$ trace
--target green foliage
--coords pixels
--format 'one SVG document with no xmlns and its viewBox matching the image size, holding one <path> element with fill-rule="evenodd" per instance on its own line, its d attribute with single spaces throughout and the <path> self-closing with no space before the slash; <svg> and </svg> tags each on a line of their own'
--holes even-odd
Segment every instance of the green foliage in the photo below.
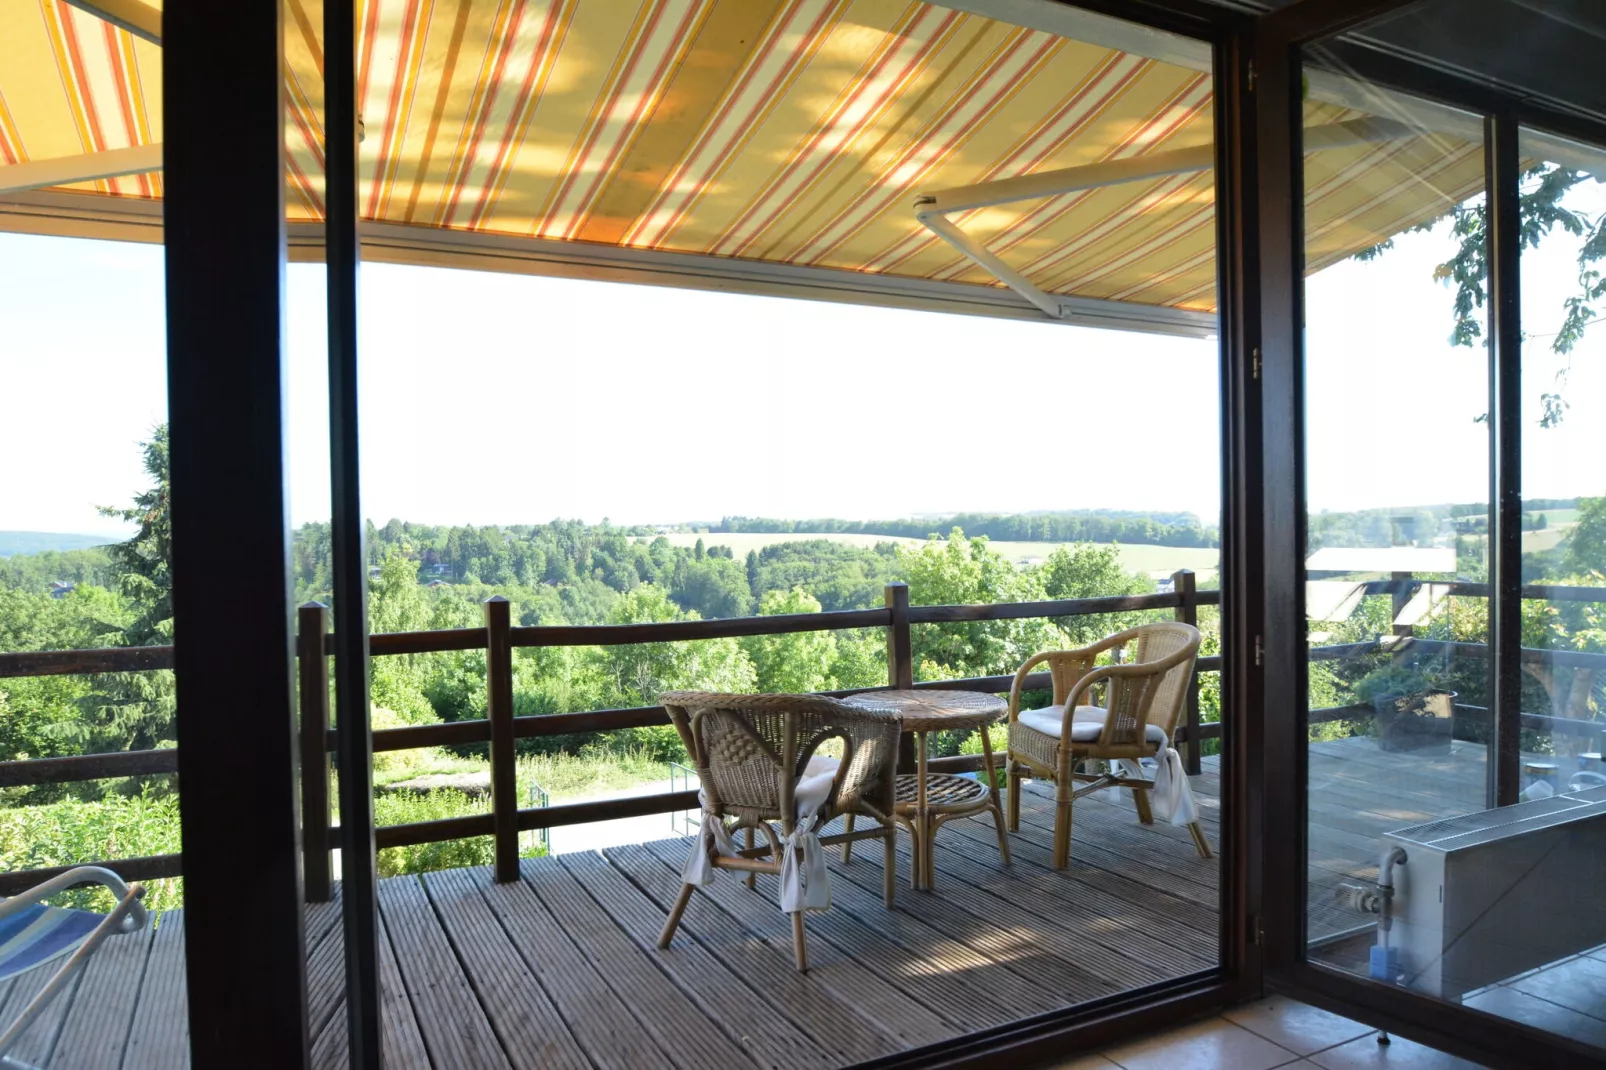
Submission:
<svg viewBox="0 0 1606 1070">
<path fill-rule="evenodd" d="M 1442 667 L 1419 659 L 1392 659 L 1354 682 L 1352 690 L 1358 703 L 1368 704 L 1393 697 L 1416 696 L 1432 690 L 1441 690 L 1446 682 Z"/>
<path fill-rule="evenodd" d="M 836 689 L 831 669 L 835 657 L 836 637 L 832 632 L 797 632 L 789 634 L 749 636 L 739 641 L 756 668 L 757 690 L 769 693 L 802 693 Z M 796 587 L 789 591 L 770 591 L 763 596 L 760 607 L 761 615 L 820 613 L 821 603 L 802 588 Z"/>
<path fill-rule="evenodd" d="M 897 552 L 895 543 L 882 543 L 871 549 L 821 539 L 775 543 L 749 553 L 746 565 L 753 596 L 760 599 L 771 592 L 800 588 L 816 599 L 824 611 L 879 607 L 882 603 L 884 586 L 897 577 Z"/>
<path fill-rule="evenodd" d="M 909 585 L 912 605 L 974 604 L 1036 600 L 1043 596 L 1037 573 L 1021 571 L 1002 556 L 988 549 L 986 537 L 968 538 L 962 529 L 954 528 L 947 540 L 934 536 L 916 550 L 899 550 L 898 560 Z M 919 679 L 938 679 L 1013 672 L 1031 653 L 1060 646 L 1064 638 L 1052 624 L 1040 619 L 923 625 L 912 628 L 912 650 Z"/>
<path fill-rule="evenodd" d="M 1520 248 L 1534 248 L 1557 228 L 1584 239 L 1577 255 L 1577 290 L 1562 301 L 1562 321 L 1552 339 L 1551 348 L 1558 355 L 1569 356 L 1590 326 L 1599 318 L 1598 304 L 1606 294 L 1606 279 L 1596 265 L 1606 254 L 1606 216 L 1592 217 L 1567 207 L 1562 201 L 1569 190 L 1593 176 L 1586 173 L 1543 162 L 1523 174 L 1519 197 Z M 1434 277 L 1453 288 L 1451 345 L 1473 347 L 1483 343 L 1482 310 L 1486 301 L 1487 203 L 1482 196 L 1453 207 L 1448 215 L 1456 252 L 1435 268 Z M 1569 368 L 1565 366 L 1557 374 L 1554 389 L 1541 393 L 1542 427 L 1559 425 L 1567 410 L 1566 389 Z M 1357 260 L 1372 260 L 1394 245 L 1391 239 L 1357 254 Z M 1414 232 L 1431 229 L 1441 220 L 1432 220 L 1411 228 Z"/>
<path fill-rule="evenodd" d="M 1583 575 L 1593 571 L 1606 572 L 1606 498 L 1580 498 L 1578 522 L 1566 538 L 1564 564 L 1566 572 L 1573 575 Z"/>
<path fill-rule="evenodd" d="M 1146 577 L 1125 571 L 1121 566 L 1118 547 L 1082 543 L 1071 547 L 1058 547 L 1044 562 L 1039 571 L 1044 597 L 1051 599 L 1077 599 L 1116 595 L 1134 595 L 1154 592 L 1155 584 Z M 1055 618 L 1055 622 L 1073 647 L 1089 645 L 1105 635 L 1132 627 L 1154 617 L 1153 613 L 1127 612 L 1114 614 Z"/>
<path fill-rule="evenodd" d="M 0 872 L 91 863 L 112 859 L 180 852 L 180 830 L 177 798 L 170 794 L 146 791 L 128 797 L 114 795 L 95 801 L 72 800 L 0 810 Z M 145 906 L 158 911 L 181 905 L 182 884 L 174 879 L 149 882 Z M 85 889 L 63 896 L 63 904 L 104 911 L 112 906 L 110 894 L 103 889 Z"/>
<path fill-rule="evenodd" d="M 960 514 L 940 519 L 866 520 L 821 519 L 795 520 L 731 516 L 709 530 L 716 532 L 837 533 L 884 535 L 919 539 L 944 529 L 963 528 L 974 535 L 1002 541 L 1099 542 L 1198 547 L 1219 546 L 1219 531 L 1203 527 L 1196 515 L 1184 512 L 1149 513 L 1115 510 L 1088 510 L 1084 511 L 1004 515 L 998 514 Z"/>
<path fill-rule="evenodd" d="M 105 588 L 115 586 L 116 574 L 112 560 L 105 547 L 62 551 L 48 550 L 36 553 L 18 552 L 20 556 L 0 557 L 0 588 L 48 595 L 57 583 L 79 586 L 92 585 Z"/>
<path fill-rule="evenodd" d="M 494 861 L 494 845 L 490 835 L 456 840 L 382 849 L 378 853 L 379 875 L 383 877 L 445 869 L 489 865 Z M 402 792 L 377 794 L 374 800 L 375 825 L 379 827 L 447 819 L 489 812 L 488 803 L 451 790 L 437 790 L 422 795 Z"/>
<path fill-rule="evenodd" d="M 169 449 L 167 424 L 161 424 L 142 446 L 144 468 L 153 485 L 136 496 L 130 508 L 102 507 L 100 513 L 137 525 L 136 535 L 109 548 L 110 557 L 118 573 L 119 590 L 130 609 L 130 616 L 110 645 L 133 646 L 168 644 L 174 641 L 172 596 Z M 176 695 L 171 671 L 112 674 L 95 679 L 95 695 L 86 702 L 93 720 L 98 749 L 140 749 L 173 744 Z"/>
</svg>

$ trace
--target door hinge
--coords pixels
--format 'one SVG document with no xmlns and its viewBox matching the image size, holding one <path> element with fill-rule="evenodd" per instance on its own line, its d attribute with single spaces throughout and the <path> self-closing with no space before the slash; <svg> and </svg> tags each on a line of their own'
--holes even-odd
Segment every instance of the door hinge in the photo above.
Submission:
<svg viewBox="0 0 1606 1070">
<path fill-rule="evenodd" d="M 1254 664 L 1258 667 L 1263 665 L 1264 657 L 1264 651 L 1262 639 L 1261 635 L 1256 635 L 1254 642 Z"/>
<path fill-rule="evenodd" d="M 1251 916 L 1249 920 L 1249 931 L 1250 941 L 1253 946 L 1263 946 L 1265 933 L 1262 921 L 1259 916 Z"/>
<path fill-rule="evenodd" d="M 1247 87 L 1249 92 L 1254 92 L 1256 84 L 1256 72 L 1255 65 L 1253 60 L 1249 60 L 1247 64 Z"/>
<path fill-rule="evenodd" d="M 1261 378 L 1261 350 L 1257 347 L 1252 350 L 1252 359 L 1251 366 L 1252 378 L 1257 381 Z"/>
</svg>

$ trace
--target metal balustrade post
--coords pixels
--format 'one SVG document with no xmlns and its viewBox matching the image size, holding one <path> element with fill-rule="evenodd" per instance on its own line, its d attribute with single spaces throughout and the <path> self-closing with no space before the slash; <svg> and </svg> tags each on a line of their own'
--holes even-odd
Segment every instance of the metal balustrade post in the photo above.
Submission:
<svg viewBox="0 0 1606 1070">
<path fill-rule="evenodd" d="M 1399 624 L 1399 618 L 1410 603 L 1412 595 L 1411 584 L 1414 574 L 1409 571 L 1402 572 L 1397 571 L 1390 574 L 1391 587 L 1391 611 L 1392 633 L 1394 637 L 1407 638 L 1414 636 L 1414 629 L 1411 624 Z"/>
<path fill-rule="evenodd" d="M 510 602 L 503 596 L 493 596 L 485 602 L 487 665 L 487 712 L 491 733 L 491 776 L 495 873 L 498 882 L 516 881 L 519 876 L 519 852 L 517 818 L 519 804 L 516 788 L 514 713 L 513 707 Z"/>
<path fill-rule="evenodd" d="M 1185 723 L 1187 727 L 1188 743 L 1184 758 L 1185 770 L 1188 775 L 1199 775 L 1202 770 L 1202 748 L 1200 710 L 1200 689 L 1198 673 L 1196 668 L 1191 675 L 1184 710 Z M 1196 576 L 1192 570 L 1182 569 L 1172 573 L 1173 591 L 1182 599 L 1174 614 L 1177 621 L 1198 627 Z"/>
<path fill-rule="evenodd" d="M 909 589 L 905 582 L 893 582 L 884 587 L 884 603 L 891 617 L 887 632 L 888 683 L 893 690 L 913 689 L 913 667 L 912 644 L 909 616 Z M 915 768 L 913 737 L 906 734 L 900 738 L 898 766 L 900 772 L 912 773 Z"/>
<path fill-rule="evenodd" d="M 301 773 L 303 870 L 305 900 L 324 903 L 332 898 L 332 857 L 328 736 L 330 725 L 329 686 L 329 663 L 324 649 L 328 618 L 327 606 L 312 600 L 299 607 L 297 632 Z"/>
</svg>

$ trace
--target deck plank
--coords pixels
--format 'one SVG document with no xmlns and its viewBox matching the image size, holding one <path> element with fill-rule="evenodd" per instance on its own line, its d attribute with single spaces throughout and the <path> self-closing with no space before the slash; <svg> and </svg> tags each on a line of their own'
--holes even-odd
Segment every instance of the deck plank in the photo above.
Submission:
<svg viewBox="0 0 1606 1070">
<path fill-rule="evenodd" d="M 837 1066 L 836 1060 L 775 1010 L 773 993 L 759 993 L 693 940 L 677 940 L 668 951 L 657 951 L 656 942 L 667 913 L 648 898 L 599 853 L 585 852 L 558 856 L 560 862 L 647 956 L 686 993 L 711 1021 L 729 1023 L 740 1029 L 749 1051 L 761 1065 L 776 1068 Z"/>
<path fill-rule="evenodd" d="M 988 985 L 1006 998 L 1016 999 L 1024 988 L 1036 993 L 1024 1007 L 1043 1001 L 1058 1006 L 1112 994 L 1124 987 L 1153 982 L 1156 972 L 1096 946 L 1082 948 L 1081 962 L 1064 954 L 1060 932 L 1046 925 L 1042 918 L 1003 899 L 987 894 L 946 872 L 930 892 L 905 890 L 910 912 L 991 963 Z M 839 903 L 865 921 L 871 904 L 879 905 L 882 876 L 881 852 L 867 852 L 847 866 L 832 865 L 833 909 Z M 908 872 L 911 860 L 907 838 L 900 838 L 898 856 L 900 874 Z M 1124 982 L 1120 979 L 1130 972 L 1132 980 Z"/>
<path fill-rule="evenodd" d="M 515 949 L 475 884 L 488 878 L 487 871 L 456 869 L 427 874 L 423 878 L 424 888 L 452 944 L 487 1017 L 514 1065 L 569 1070 L 589 1070 L 591 1062 L 572 1036 L 557 1010 Z"/>
<path fill-rule="evenodd" d="M 1077 864 L 1064 871 L 1053 871 L 1051 848 L 1019 836 L 1011 836 L 1011 866 L 992 866 L 973 862 L 972 851 L 984 851 L 995 842 L 991 829 L 969 821 L 953 821 L 944 826 L 944 831 L 960 839 L 945 846 L 940 836 L 935 861 L 940 871 L 952 871 L 987 892 L 1073 920 L 1097 919 L 1151 935 L 1164 932 L 1174 944 L 1189 953 L 1214 961 L 1219 949 L 1218 911 L 1210 911 L 1195 902 L 1141 883 L 1141 869 L 1129 876 Z"/>
<path fill-rule="evenodd" d="M 69 978 L 66 989 L 45 1006 L 40 1016 L 16 1042 L 7 1054 L 25 1062 L 40 1065 L 48 1062 L 61 1034 L 64 1023 L 71 1010 L 83 976 L 81 972 L 78 977 Z M 9 1027 L 35 999 L 66 961 L 64 957 L 49 961 L 0 984 L 0 1029 Z"/>
<path fill-rule="evenodd" d="M 1012 898 L 980 888 L 970 879 L 997 873 L 953 850 L 944 851 L 940 833 L 934 861 L 939 877 L 931 894 L 919 893 L 919 915 L 1025 977 L 1052 981 L 1056 995 L 1066 1002 L 1078 1002 L 1177 976 L 1177 971 L 1166 964 L 1172 950 L 1154 939 L 1149 926 L 1127 924 L 1114 931 L 1106 925 L 1112 919 L 1097 914 L 1073 915 L 1021 905 L 1018 895 Z M 866 866 L 837 867 L 832 874 L 854 882 L 866 891 L 880 886 L 880 858 L 866 858 Z M 904 867 L 910 862 L 906 843 L 900 845 L 899 855 Z M 943 827 L 950 832 L 956 821 Z"/>
<path fill-rule="evenodd" d="M 382 915 L 378 920 L 379 977 L 381 990 L 381 1013 L 384 1061 L 388 1070 L 430 1070 L 429 1059 L 409 1001 Z M 329 1021 L 313 1040 L 312 1065 L 319 1070 L 345 1070 L 350 1064 L 344 998 L 342 994 Z"/>
<path fill-rule="evenodd" d="M 436 1067 L 473 1067 L 477 1070 L 496 1070 L 511 1067 L 507 1058 L 416 876 L 379 881 L 379 901 L 391 933 L 406 992 L 414 1009 L 431 1064 Z"/>
<path fill-rule="evenodd" d="M 599 1070 L 638 1070 L 642 1067 L 673 1066 L 682 1070 L 695 1070 L 701 1064 L 696 1056 L 680 1049 L 660 1047 L 650 1029 L 639 1028 L 629 1007 L 593 967 L 591 949 L 577 943 L 523 880 L 501 884 L 482 877 L 477 870 L 475 881 L 488 906 L 496 916 L 516 951 L 545 989 L 577 1041 Z"/>
<path fill-rule="evenodd" d="M 922 1046 L 957 1035 L 958 1030 L 924 1003 L 868 968 L 860 959 L 837 948 L 828 938 L 821 939 L 809 932 L 810 974 L 831 988 L 876 1026 L 904 1047 Z M 725 874 L 706 887 L 692 900 L 706 899 L 737 919 L 747 930 L 768 941 L 783 957 L 791 954 L 791 931 L 789 921 L 775 902 L 747 889 L 735 874 Z M 662 840 L 641 846 L 674 874 L 678 874 L 688 849 L 684 840 Z M 897 951 L 888 944 L 887 951 Z"/>
<path fill-rule="evenodd" d="M 157 921 L 133 1017 L 122 1066 L 124 1070 L 174 1070 L 188 1066 L 190 1061 L 185 959 L 185 933 L 182 909 L 165 912 Z"/>
<path fill-rule="evenodd" d="M 852 1003 L 842 1001 L 815 973 L 797 973 L 789 943 L 779 950 L 745 928 L 703 896 L 693 894 L 674 940 L 694 940 L 756 991 L 763 994 L 778 1010 L 839 1064 L 854 1064 L 901 1050 L 882 1031 L 860 1017 Z M 667 914 L 683 885 L 679 876 L 639 845 L 609 849 L 604 855 Z"/>
<path fill-rule="evenodd" d="M 116 1070 L 121 1066 L 137 998 L 146 970 L 146 964 L 154 934 L 149 924 L 139 932 L 111 937 L 95 952 L 85 967 L 74 999 L 64 1019 L 58 1041 L 49 1061 L 39 1065 L 60 1067 L 64 1070 Z"/>
<path fill-rule="evenodd" d="M 662 972 L 656 959 L 645 954 L 555 857 L 522 861 L 521 875 L 552 915 L 586 952 L 602 977 L 661 1047 L 696 1066 L 750 1069 L 758 1060 L 741 1044 L 743 1022 L 715 1022 L 712 1028 L 700 1009 Z"/>
</svg>

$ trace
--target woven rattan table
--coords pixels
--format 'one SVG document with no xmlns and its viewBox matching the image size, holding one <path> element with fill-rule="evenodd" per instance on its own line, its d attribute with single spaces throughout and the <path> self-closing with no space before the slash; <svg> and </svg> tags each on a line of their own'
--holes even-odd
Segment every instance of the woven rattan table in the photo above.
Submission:
<svg viewBox="0 0 1606 1070">
<path fill-rule="evenodd" d="M 897 776 L 895 818 L 910 831 L 913 844 L 912 887 L 929 891 L 934 882 L 933 845 L 936 829 L 947 820 L 992 811 L 1002 860 L 1009 863 L 1009 851 L 990 740 L 986 728 L 1007 713 L 1007 703 L 996 695 L 954 690 L 877 691 L 844 699 L 849 704 L 863 704 L 901 712 L 904 731 L 916 736 L 917 773 Z M 980 727 L 986 782 L 957 775 L 929 772 L 927 734 L 936 731 L 966 730 Z"/>
</svg>

